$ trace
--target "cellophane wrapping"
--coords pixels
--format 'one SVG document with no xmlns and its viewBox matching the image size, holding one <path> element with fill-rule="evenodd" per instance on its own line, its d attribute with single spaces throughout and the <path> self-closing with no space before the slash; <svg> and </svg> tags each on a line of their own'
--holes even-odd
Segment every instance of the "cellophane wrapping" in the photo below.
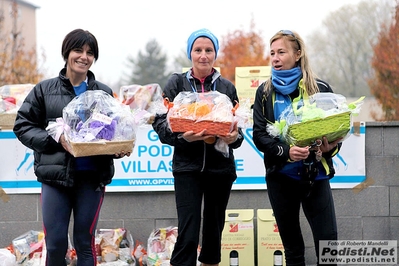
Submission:
<svg viewBox="0 0 399 266">
<path fill-rule="evenodd" d="M 44 247 L 44 235 L 43 231 L 31 230 L 19 236 L 12 240 L 12 246 L 16 259 L 16 263 L 19 265 L 25 265 L 31 261 L 40 261 L 42 256 L 42 251 Z"/>
<path fill-rule="evenodd" d="M 118 228 L 114 229 L 97 229 L 95 236 L 95 241 L 97 260 L 98 264 L 102 266 L 131 266 L 136 265 L 136 260 L 133 254 L 134 248 L 134 241 L 132 236 L 129 231 L 124 228 Z"/>
<path fill-rule="evenodd" d="M 132 152 L 136 136 L 134 117 L 128 106 L 124 105 L 107 93 L 101 90 L 91 90 L 83 93 L 72 100 L 63 110 L 63 115 L 62 120 L 58 119 L 48 124 L 47 130 L 51 136 L 58 141 L 57 137 L 59 137 L 60 132 L 64 133 L 72 148 L 74 157 L 108 154 L 111 155 L 122 151 L 127 152 Z"/>
<path fill-rule="evenodd" d="M 171 257 L 177 238 L 178 232 L 177 227 L 169 227 L 156 229 L 152 231 L 148 239 L 147 245 L 148 263 L 149 266 L 169 266 Z"/>
<path fill-rule="evenodd" d="M 228 96 L 217 91 L 201 93 L 182 91 L 173 100 L 172 106 L 169 110 L 167 117 L 170 128 L 174 132 L 179 132 L 194 131 L 194 134 L 206 129 L 206 135 L 221 135 L 223 136 L 228 134 L 234 121 L 233 104 Z"/>
<path fill-rule="evenodd" d="M 298 109 L 294 111 L 293 106 L 288 106 L 281 114 L 278 120 L 273 124 L 268 124 L 267 130 L 273 137 L 278 137 L 287 144 L 305 147 L 313 144 L 317 139 L 321 139 L 325 136 L 330 143 L 340 138 L 345 139 L 349 136 L 352 123 L 351 121 L 352 115 L 356 115 L 360 112 L 360 108 L 363 103 L 364 97 L 359 98 L 358 100 L 352 103 L 347 103 L 346 99 L 343 95 L 332 93 L 317 93 L 304 100 L 301 100 L 298 104 Z"/>
<path fill-rule="evenodd" d="M 144 85 L 135 84 L 122 86 L 120 89 L 119 96 L 120 101 L 125 105 L 129 106 L 135 118 L 135 122 L 139 127 L 143 127 L 151 124 L 154 120 L 156 114 L 161 113 L 166 113 L 167 110 L 163 102 L 162 90 L 159 84 L 155 83 Z"/>
<path fill-rule="evenodd" d="M 27 95 L 32 89 L 34 86 L 34 84 L 12 84 L 8 85 L 4 85 L 0 87 L 0 129 L 6 129 L 8 130 L 13 128 L 15 121 L 17 112 L 25 99 Z"/>
</svg>

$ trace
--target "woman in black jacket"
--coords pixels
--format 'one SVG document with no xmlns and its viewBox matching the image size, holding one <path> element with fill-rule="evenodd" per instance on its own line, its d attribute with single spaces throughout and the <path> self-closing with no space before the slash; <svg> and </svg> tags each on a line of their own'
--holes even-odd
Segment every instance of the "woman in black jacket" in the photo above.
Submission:
<svg viewBox="0 0 399 266">
<path fill-rule="evenodd" d="M 207 135 L 205 131 L 197 133 L 190 131 L 180 133 L 170 131 L 166 116 L 157 116 L 153 124 L 153 129 L 159 134 L 160 142 L 174 146 L 173 163 L 173 170 L 175 194 L 178 219 L 178 235 L 171 259 L 171 266 L 189 266 L 196 265 L 201 219 L 201 210 L 202 200 L 204 201 L 203 214 L 203 226 L 201 252 L 198 259 L 204 265 L 218 265 L 221 259 L 221 237 L 225 221 L 225 213 L 232 185 L 237 177 L 236 172 L 233 150 L 241 145 L 243 140 L 241 130 L 235 126 L 232 132 L 221 138 L 228 146 L 228 152 L 226 156 L 216 149 L 214 136 Z M 213 65 L 216 58 L 219 46 L 217 38 L 207 29 L 200 29 L 189 36 L 187 44 L 187 56 L 192 62 L 192 67 L 188 72 L 180 74 L 173 74 L 168 81 L 164 89 L 164 96 L 171 101 L 182 91 L 204 92 L 217 91 L 227 95 L 233 103 L 238 100 L 235 86 L 229 81 L 223 78 Z"/>
<path fill-rule="evenodd" d="M 68 231 L 70 218 L 72 211 L 74 216 L 73 241 L 77 254 L 78 265 L 85 266 L 96 266 L 96 259 L 94 241 L 96 227 L 105 191 L 105 186 L 110 183 L 114 174 L 113 157 L 122 157 L 131 154 L 122 152 L 115 155 L 94 156 L 74 158 L 70 152 L 70 147 L 62 134 L 58 143 L 45 131 L 48 124 L 63 115 L 63 108 L 75 97 L 88 90 L 102 90 L 112 95 L 112 90 L 107 86 L 95 80 L 95 76 L 89 69 L 98 58 L 99 53 L 97 41 L 94 35 L 87 31 L 76 29 L 66 35 L 62 44 L 62 55 L 66 65 L 60 72 L 58 77 L 42 81 L 36 85 L 28 95 L 19 109 L 13 130 L 19 140 L 26 146 L 34 151 L 34 171 L 38 181 L 42 183 L 41 198 L 43 222 L 47 254 L 45 266 L 66 265 L 65 258 L 68 246 Z"/>
<path fill-rule="evenodd" d="M 295 108 L 295 104 L 307 96 L 320 92 L 333 92 L 328 84 L 316 78 L 309 65 L 304 43 L 298 34 L 286 30 L 277 32 L 270 40 L 270 52 L 272 67 L 271 78 L 263 83 L 257 90 L 253 107 L 253 139 L 256 146 L 264 155 L 264 165 L 266 169 L 266 181 L 269 198 L 276 220 L 285 251 L 286 265 L 305 265 L 304 253 L 305 249 L 299 221 L 300 204 L 312 230 L 317 255 L 320 240 L 337 240 L 336 220 L 332 194 L 329 181 L 335 174 L 332 161 L 332 157 L 339 151 L 341 138 L 330 143 L 325 137 L 319 141 L 320 147 L 301 147 L 290 145 L 282 141 L 277 137 L 270 135 L 267 129 L 267 124 L 273 124 L 287 107 Z"/>
</svg>

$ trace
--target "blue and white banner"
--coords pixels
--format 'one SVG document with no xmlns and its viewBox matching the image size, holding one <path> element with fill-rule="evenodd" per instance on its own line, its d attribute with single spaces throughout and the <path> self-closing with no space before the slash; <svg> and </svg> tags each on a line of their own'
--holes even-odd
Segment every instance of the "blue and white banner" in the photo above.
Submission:
<svg viewBox="0 0 399 266">
<path fill-rule="evenodd" d="M 134 150 L 131 156 L 120 159 L 115 159 L 115 175 L 111 184 L 107 186 L 107 192 L 148 191 L 173 191 L 172 161 L 173 147 L 160 143 L 157 134 L 149 127 L 137 131 L 137 139 Z M 7 194 L 28 193 L 40 193 L 40 184 L 36 180 L 33 170 L 33 151 L 27 148 L 20 143 L 12 131 L 0 131 L 0 186 Z M 350 136 L 344 140 L 341 151 L 334 158 L 334 164 L 336 171 L 336 175 L 331 181 L 332 188 L 352 188 L 365 180 L 365 124 L 360 123 L 360 134 L 353 134 L 353 128 Z M 258 190 L 267 188 L 265 181 L 265 171 L 263 161 L 263 154 L 256 149 L 252 140 L 252 128 L 244 129 L 245 136 L 242 146 L 235 150 L 236 168 L 238 177 L 233 186 L 233 190 Z"/>
</svg>

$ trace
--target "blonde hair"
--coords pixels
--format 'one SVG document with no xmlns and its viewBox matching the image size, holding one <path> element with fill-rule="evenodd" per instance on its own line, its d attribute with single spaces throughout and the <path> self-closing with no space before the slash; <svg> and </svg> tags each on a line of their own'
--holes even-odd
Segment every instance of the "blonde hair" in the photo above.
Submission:
<svg viewBox="0 0 399 266">
<path fill-rule="evenodd" d="M 303 39 L 295 32 L 291 31 L 278 31 L 270 40 L 270 46 L 275 41 L 279 39 L 283 39 L 295 52 L 300 51 L 300 57 L 297 63 L 301 70 L 303 75 L 302 79 L 308 95 L 313 95 L 319 91 L 316 80 L 317 76 L 312 70 L 310 66 Z M 267 94 L 271 91 L 272 85 L 271 78 L 265 82 L 265 86 L 264 90 Z"/>
</svg>

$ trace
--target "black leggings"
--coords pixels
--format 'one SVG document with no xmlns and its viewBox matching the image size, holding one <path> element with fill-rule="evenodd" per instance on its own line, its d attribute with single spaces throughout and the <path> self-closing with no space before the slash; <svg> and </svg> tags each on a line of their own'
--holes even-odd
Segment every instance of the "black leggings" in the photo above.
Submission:
<svg viewBox="0 0 399 266">
<path fill-rule="evenodd" d="M 212 264 L 216 264 L 220 262 L 221 258 L 221 241 L 222 233 L 225 222 L 225 213 L 229 198 L 232 185 L 236 177 L 231 175 L 219 175 L 204 173 L 186 172 L 188 173 L 174 173 L 174 181 L 177 211 L 178 217 L 178 237 L 172 254 L 171 265 L 176 266 L 189 266 L 196 265 L 200 231 L 202 202 L 204 203 L 202 214 L 203 214 L 202 239 L 201 251 L 198 260 L 203 263 Z"/>
<path fill-rule="evenodd" d="M 286 266 L 294 265 L 305 266 L 305 247 L 300 225 L 300 204 L 312 231 L 316 254 L 318 258 L 319 240 L 337 240 L 337 229 L 335 212 L 332 194 L 329 181 L 328 179 L 316 181 L 311 186 L 302 182 L 280 174 L 266 175 L 266 180 L 269 199 L 275 216 L 281 238 L 284 246 L 285 252 Z"/>
</svg>

